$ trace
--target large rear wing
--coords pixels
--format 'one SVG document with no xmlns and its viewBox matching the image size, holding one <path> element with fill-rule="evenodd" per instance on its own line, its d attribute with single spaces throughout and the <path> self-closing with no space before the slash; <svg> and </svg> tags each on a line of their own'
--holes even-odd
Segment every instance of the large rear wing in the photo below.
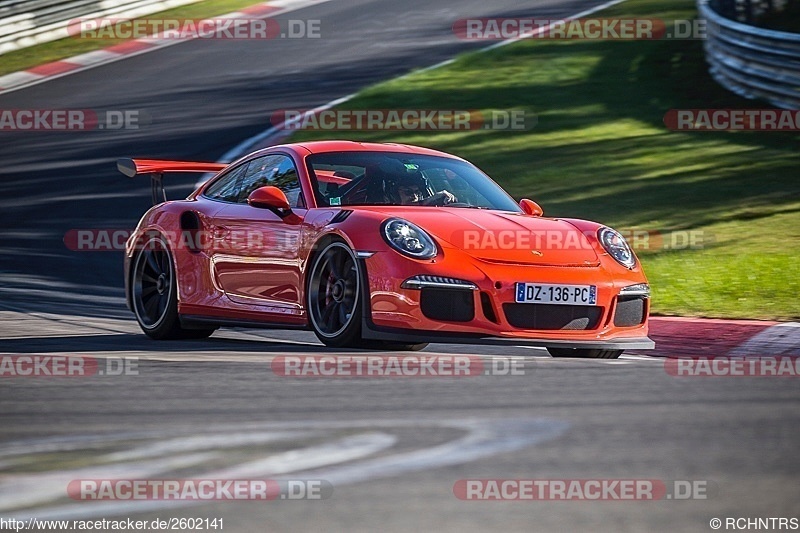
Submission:
<svg viewBox="0 0 800 533">
<path fill-rule="evenodd" d="M 229 166 L 223 163 L 194 162 L 140 159 L 133 159 L 125 158 L 117 160 L 117 168 L 124 175 L 132 178 L 138 175 L 149 174 L 151 178 L 151 186 L 152 200 L 154 205 L 167 200 L 162 178 L 164 173 L 185 172 L 217 172 Z"/>
</svg>

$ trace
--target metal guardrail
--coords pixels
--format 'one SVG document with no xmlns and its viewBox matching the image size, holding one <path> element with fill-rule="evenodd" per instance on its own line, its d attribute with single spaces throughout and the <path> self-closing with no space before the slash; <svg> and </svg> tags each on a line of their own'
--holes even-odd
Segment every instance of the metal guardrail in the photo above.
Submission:
<svg viewBox="0 0 800 533">
<path fill-rule="evenodd" d="M 64 38 L 69 36 L 67 25 L 69 21 L 79 18 L 100 18 L 104 17 L 133 18 L 200 1 L 201 0 L 0 0 L 0 54 L 41 43 Z"/>
<path fill-rule="evenodd" d="M 790 1 L 795 0 L 709 0 L 709 6 L 718 14 L 726 18 L 751 25 L 760 26 L 759 21 L 763 16 L 781 12 L 787 8 Z"/>
<path fill-rule="evenodd" d="M 800 109 L 800 34 L 776 31 L 747 25 L 721 16 L 710 7 L 707 0 L 697 0 L 700 18 L 707 20 L 707 38 L 705 42 L 705 52 L 710 71 L 715 80 L 730 91 L 750 99 L 762 99 L 778 107 L 789 109 Z"/>
</svg>

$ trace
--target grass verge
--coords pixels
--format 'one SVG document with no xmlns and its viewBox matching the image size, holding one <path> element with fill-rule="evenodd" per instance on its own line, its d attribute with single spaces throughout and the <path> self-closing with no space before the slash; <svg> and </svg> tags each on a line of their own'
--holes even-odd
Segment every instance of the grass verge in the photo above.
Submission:
<svg viewBox="0 0 800 533">
<path fill-rule="evenodd" d="M 675 108 L 749 108 L 766 106 L 735 97 L 717 85 L 708 74 L 700 41 L 580 41 L 528 40 L 487 52 L 465 54 L 443 68 L 417 73 L 369 88 L 341 107 L 353 109 L 521 109 L 539 115 L 536 128 L 526 131 L 410 132 L 350 131 L 345 134 L 303 131 L 293 135 L 293 140 L 344 137 L 359 140 L 407 142 L 453 152 L 476 163 L 517 198 L 528 197 L 540 203 L 548 216 L 569 216 L 596 220 L 623 229 L 668 233 L 691 231 L 703 241 L 701 247 L 677 250 L 662 246 L 638 251 L 653 288 L 653 313 L 734 318 L 791 319 L 800 318 L 800 154 L 797 134 L 766 132 L 669 132 L 663 124 L 665 111 Z M 602 13 L 600 17 L 647 17 L 675 21 L 697 16 L 693 0 L 630 0 Z"/>
<path fill-rule="evenodd" d="M 75 37 L 71 37 L 41 44 L 0 55 L 0 75 L 27 69 L 43 64 L 68 58 L 80 54 L 108 47 L 125 41 L 125 39 L 82 39 Z M 187 5 L 141 17 L 142 19 L 163 18 L 190 19 L 203 19 L 232 12 L 259 3 L 258 0 L 208 0 Z"/>
</svg>

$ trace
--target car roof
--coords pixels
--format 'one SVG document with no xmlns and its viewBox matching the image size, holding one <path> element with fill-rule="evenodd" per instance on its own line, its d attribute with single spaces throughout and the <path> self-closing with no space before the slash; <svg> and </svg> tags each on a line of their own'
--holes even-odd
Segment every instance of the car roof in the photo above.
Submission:
<svg viewBox="0 0 800 533">
<path fill-rule="evenodd" d="M 396 143 L 386 143 L 360 142 L 345 140 L 327 140 L 323 141 L 315 141 L 292 143 L 283 145 L 280 147 L 293 148 L 301 148 L 311 154 L 338 152 L 399 152 L 446 157 L 454 159 L 462 159 L 451 154 L 427 148 L 412 145 Z"/>
</svg>

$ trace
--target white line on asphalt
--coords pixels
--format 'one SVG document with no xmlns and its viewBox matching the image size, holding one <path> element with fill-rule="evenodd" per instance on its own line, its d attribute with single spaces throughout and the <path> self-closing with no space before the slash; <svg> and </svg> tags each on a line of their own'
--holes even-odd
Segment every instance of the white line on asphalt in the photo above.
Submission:
<svg viewBox="0 0 800 533">
<path fill-rule="evenodd" d="M 658 362 L 663 362 L 664 358 L 662 357 L 657 357 L 644 355 L 634 354 L 622 354 L 619 359 L 624 359 L 641 361 Z"/>
<path fill-rule="evenodd" d="M 58 471 L 14 476 L 14 479 L 0 486 L 0 509 L 5 510 L 29 506 L 33 504 L 51 501 L 63 495 L 65 487 L 72 481 L 78 479 L 136 479 L 203 464 L 213 464 L 221 459 L 222 454 L 217 452 L 212 441 L 208 447 L 216 451 L 209 453 L 182 455 L 172 455 L 168 458 L 150 459 L 145 461 L 93 466 L 76 470 Z M 194 478 L 213 479 L 248 479 L 274 476 L 353 460 L 374 454 L 394 445 L 397 439 L 394 435 L 378 432 L 372 432 L 345 437 L 322 444 L 271 455 L 256 461 L 238 464 L 229 468 L 193 475 Z M 82 501 L 75 504 L 36 508 L 36 515 L 64 516 L 64 519 L 107 514 L 123 514 L 155 509 L 179 507 L 197 504 L 189 501 L 150 501 L 134 500 L 125 502 L 107 501 Z M 196 439 L 203 441 L 207 436 L 197 434 Z"/>
<path fill-rule="evenodd" d="M 466 463 L 499 454 L 517 451 L 560 436 L 570 426 L 565 422 L 548 419 L 520 418 L 516 419 L 449 419 L 389 420 L 381 419 L 349 421 L 314 420 L 301 422 L 248 424 L 249 431 L 265 428 L 271 430 L 322 430 L 366 429 L 370 431 L 342 438 L 320 445 L 297 449 L 210 473 L 192 476 L 220 479 L 245 476 L 251 478 L 270 476 L 275 479 L 300 470 L 305 479 L 324 479 L 335 486 L 394 476 L 416 471 Z M 72 504 L 17 511 L 20 515 L 33 511 L 38 519 L 72 519 L 145 512 L 158 509 L 202 505 L 207 502 L 185 501 L 137 501 L 121 501 L 77 502 Z M 467 432 L 464 436 L 436 446 L 351 462 L 394 446 L 397 440 L 395 435 L 384 433 L 388 429 L 421 427 L 452 428 Z M 57 485 L 63 495 L 63 486 L 71 480 L 82 478 L 74 471 L 56 471 L 49 474 L 60 477 Z M 111 476 L 83 475 L 87 478 L 125 478 L 118 472 Z M 121 468 L 137 468 L 137 463 L 126 463 Z M 242 431 L 240 426 L 229 426 L 230 431 Z M 223 431 L 221 426 L 208 430 Z M 24 520 L 23 515 L 12 518 Z M 154 432 L 154 437 L 162 433 Z"/>
<path fill-rule="evenodd" d="M 192 467 L 221 459 L 222 455 L 213 451 L 204 453 L 182 454 L 132 463 L 112 464 L 94 464 L 88 467 L 21 474 L 4 475 L 0 487 L 0 510 L 4 513 L 56 500 L 63 497 L 70 482 L 77 479 L 124 479 L 143 478 L 157 475 L 170 471 Z"/>
<path fill-rule="evenodd" d="M 214 450 L 247 446 L 262 445 L 275 442 L 311 437 L 320 433 L 306 430 L 291 430 L 289 431 L 266 431 L 223 433 L 215 435 L 198 435 L 184 436 L 168 439 L 105 455 L 102 459 L 110 462 L 129 461 L 170 454 L 191 452 L 210 449 Z"/>
<path fill-rule="evenodd" d="M 468 433 L 464 437 L 434 447 L 381 457 L 370 460 L 303 473 L 310 478 L 325 479 L 335 486 L 380 478 L 395 476 L 405 473 L 466 463 L 482 458 L 519 450 L 559 436 L 569 427 L 567 423 L 553 420 L 528 419 L 508 420 L 467 421 L 460 424 L 444 424 L 467 429 Z"/>
</svg>

